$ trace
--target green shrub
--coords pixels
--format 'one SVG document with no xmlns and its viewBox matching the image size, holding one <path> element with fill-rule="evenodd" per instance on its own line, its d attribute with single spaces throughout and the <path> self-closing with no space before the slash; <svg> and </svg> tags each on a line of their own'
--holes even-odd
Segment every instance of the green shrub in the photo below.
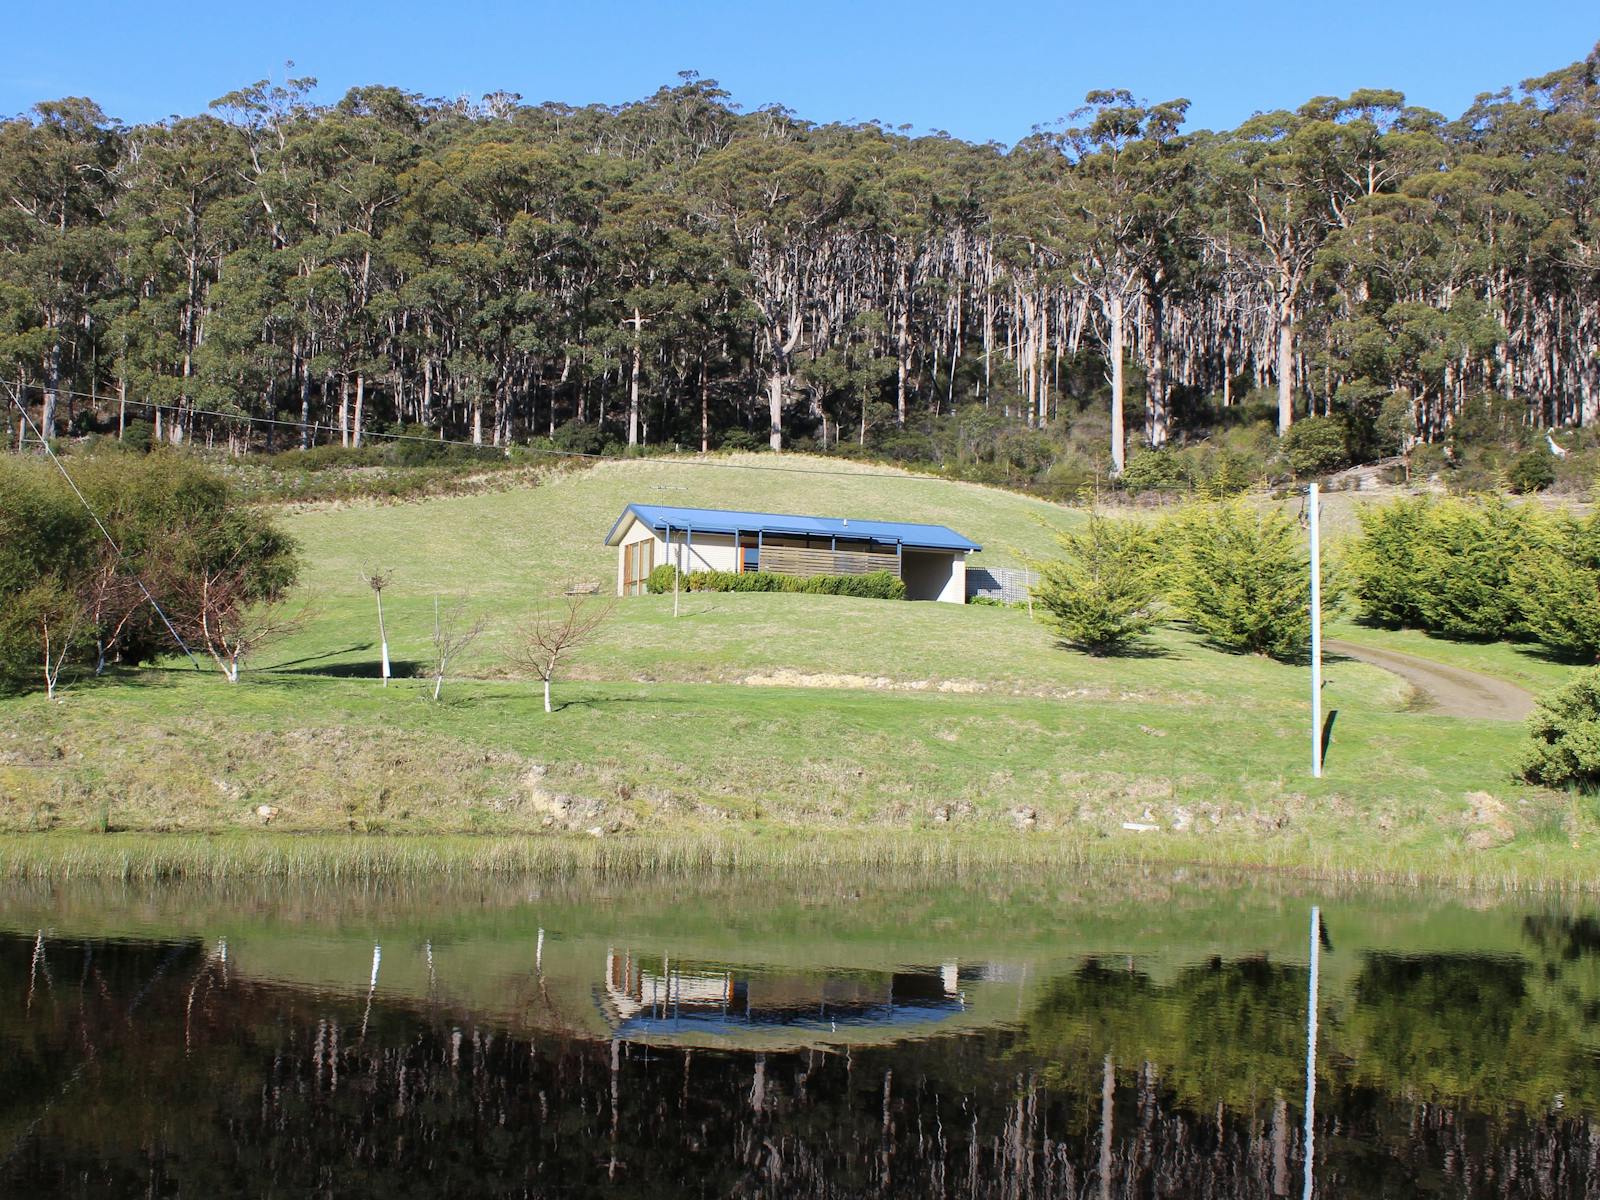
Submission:
<svg viewBox="0 0 1600 1200">
<path fill-rule="evenodd" d="M 1380 625 L 1421 627 L 1423 621 L 1419 574 L 1419 558 L 1432 521 L 1433 505 L 1427 497 L 1402 498 L 1387 504 L 1364 507 L 1357 511 L 1362 533 L 1349 556 L 1353 584 L 1365 618 Z"/>
<path fill-rule="evenodd" d="M 857 575 L 827 575 L 801 576 L 764 572 L 747 572 L 701 571 L 684 575 L 685 585 L 692 591 L 741 592 L 774 592 L 842 596 L 879 599 L 905 599 L 906 590 L 903 581 L 891 572 L 880 571 Z"/>
<path fill-rule="evenodd" d="M 551 439 L 555 448 L 564 452 L 593 455 L 600 454 L 606 447 L 606 435 L 600 426 L 582 421 L 574 417 L 557 426 Z"/>
<path fill-rule="evenodd" d="M 1554 520 L 1548 537 L 1518 556 L 1512 567 L 1511 580 L 1524 628 L 1530 636 L 1560 657 L 1589 662 L 1600 660 L 1600 513 L 1581 520 L 1568 515 Z"/>
<path fill-rule="evenodd" d="M 1344 420 L 1340 417 L 1314 416 L 1297 421 L 1284 436 L 1282 446 L 1284 454 L 1296 476 L 1304 477 L 1328 473 L 1349 465 L 1348 433 Z"/>
<path fill-rule="evenodd" d="M 1032 589 L 1035 601 L 1043 607 L 1046 621 L 1068 642 L 1098 656 L 1126 650 L 1156 626 L 1161 587 L 1154 563 L 1153 536 L 1148 527 L 1129 520 L 1112 520 L 1095 511 L 1082 532 L 1059 532 L 1056 539 L 1064 556 L 1040 565 L 1041 582 Z"/>
<path fill-rule="evenodd" d="M 1308 558 L 1305 539 L 1296 522 L 1280 510 L 1259 510 L 1239 500 L 1191 506 L 1165 524 L 1162 534 L 1172 549 L 1167 571 L 1168 596 L 1174 606 L 1207 640 L 1227 650 L 1263 654 L 1289 662 L 1302 658 L 1310 641 Z M 1324 605 L 1329 614 L 1337 609 L 1339 597 L 1324 566 Z"/>
<path fill-rule="evenodd" d="M 1434 505 L 1417 549 L 1415 597 L 1422 627 L 1447 637 L 1471 639 L 1503 639 L 1516 635 L 1524 625 L 1518 594 L 1511 581 L 1513 566 L 1519 556 L 1537 544 L 1542 534 L 1538 514 L 1524 506 L 1496 497 L 1469 500 L 1452 498 Z"/>
<path fill-rule="evenodd" d="M 1508 488 L 1515 494 L 1530 494 L 1547 490 L 1556 482 L 1555 458 L 1546 448 L 1537 447 L 1520 454 L 1507 469 Z"/>
<path fill-rule="evenodd" d="M 652 594 L 660 594 L 671 593 L 675 586 L 675 574 L 677 569 L 671 562 L 655 566 L 646 578 L 646 591 Z M 687 589 L 687 583 L 677 585 Z"/>
<path fill-rule="evenodd" d="M 720 448 L 725 451 L 756 452 L 770 449 L 770 439 L 744 429 L 734 428 L 724 433 L 720 441 Z"/>
<path fill-rule="evenodd" d="M 1529 722 L 1529 731 L 1533 744 L 1524 753 L 1520 766 L 1522 776 L 1532 782 L 1552 787 L 1573 787 L 1588 791 L 1600 787 L 1600 668 L 1592 668 L 1581 673 L 1569 683 L 1552 694 L 1541 698 Z"/>
<path fill-rule="evenodd" d="M 1165 448 L 1157 450 L 1146 450 L 1135 454 L 1129 459 L 1117 481 L 1118 486 L 1132 494 L 1163 490 L 1187 490 L 1192 482 L 1185 462 L 1176 449 Z"/>
</svg>

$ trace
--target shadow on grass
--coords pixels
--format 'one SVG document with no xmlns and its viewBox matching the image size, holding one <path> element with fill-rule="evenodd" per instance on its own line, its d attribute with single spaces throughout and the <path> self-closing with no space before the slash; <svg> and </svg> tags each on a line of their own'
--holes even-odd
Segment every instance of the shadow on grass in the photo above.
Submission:
<svg viewBox="0 0 1600 1200">
<path fill-rule="evenodd" d="M 1055 648 L 1088 655 L 1094 658 L 1109 660 L 1151 660 L 1172 659 L 1181 657 L 1174 649 L 1149 642 L 1141 642 L 1118 647 L 1095 650 L 1059 637 L 1053 643 Z"/>
<path fill-rule="evenodd" d="M 1418 633 L 1429 641 L 1468 646 L 1506 645 L 1516 654 L 1532 660 L 1560 666 L 1584 666 L 1593 664 L 1581 656 L 1565 653 L 1540 643 L 1488 636 L 1453 636 L 1430 630 L 1378 621 L 1358 615 L 1352 623 L 1364 629 L 1394 633 Z"/>
<path fill-rule="evenodd" d="M 333 663 L 320 666 L 284 666 L 261 668 L 261 672 L 282 675 L 324 677 L 329 678 L 364 678 L 381 682 L 381 668 L 379 663 L 364 660 L 355 662 Z M 426 677 L 427 664 L 417 660 L 397 660 L 391 662 L 391 679 L 416 679 Z"/>
<path fill-rule="evenodd" d="M 321 654 L 309 656 L 257 668 L 262 671 L 284 671 L 294 668 L 299 668 L 309 663 L 322 662 L 339 656 L 367 651 L 373 648 L 373 642 L 357 643 L 344 647 L 327 651 Z"/>
</svg>

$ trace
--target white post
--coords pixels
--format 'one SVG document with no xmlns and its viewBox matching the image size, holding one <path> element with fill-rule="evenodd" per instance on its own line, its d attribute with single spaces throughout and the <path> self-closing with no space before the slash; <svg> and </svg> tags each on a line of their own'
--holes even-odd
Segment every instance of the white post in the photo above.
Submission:
<svg viewBox="0 0 1600 1200">
<path fill-rule="evenodd" d="M 681 574 L 681 563 L 673 557 L 673 547 L 671 537 L 671 527 L 668 525 L 666 533 L 668 556 L 674 568 L 674 618 L 679 617 L 679 578 Z"/>
<path fill-rule="evenodd" d="M 1320 948 L 1320 908 L 1314 905 L 1311 910 L 1309 946 L 1309 988 L 1307 1018 L 1306 1094 L 1305 1100 L 1303 1200 L 1311 1200 L 1313 1194 L 1314 1172 L 1314 1122 L 1318 1017 L 1319 966 Z"/>
<path fill-rule="evenodd" d="M 1318 483 L 1309 484 L 1308 505 L 1310 540 L 1310 573 L 1311 669 L 1311 707 L 1312 777 L 1321 778 L 1323 766 L 1321 617 L 1319 494 Z"/>
</svg>

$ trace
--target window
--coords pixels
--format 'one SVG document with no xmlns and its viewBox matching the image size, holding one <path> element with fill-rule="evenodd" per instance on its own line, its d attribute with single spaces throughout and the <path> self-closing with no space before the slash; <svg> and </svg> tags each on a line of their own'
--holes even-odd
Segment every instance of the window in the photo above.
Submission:
<svg viewBox="0 0 1600 1200">
<path fill-rule="evenodd" d="M 744 544 L 741 549 L 741 563 L 740 568 L 741 572 L 756 572 L 759 568 L 759 546 L 754 544 Z"/>
<path fill-rule="evenodd" d="M 654 565 L 654 540 L 644 540 L 624 545 L 623 550 L 623 595 L 639 595 L 645 593 L 648 577 Z"/>
</svg>

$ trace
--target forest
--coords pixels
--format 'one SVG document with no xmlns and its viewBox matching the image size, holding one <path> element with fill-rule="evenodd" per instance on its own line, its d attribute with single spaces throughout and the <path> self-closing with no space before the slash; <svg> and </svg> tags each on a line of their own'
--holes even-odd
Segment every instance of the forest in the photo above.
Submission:
<svg viewBox="0 0 1600 1200">
<path fill-rule="evenodd" d="M 1148 103 L 1123 90 L 1090 91 L 1083 106 L 1009 147 L 879 124 L 817 125 L 778 105 L 743 112 L 715 82 L 690 72 L 638 103 L 577 107 L 497 91 L 477 101 L 427 99 L 390 86 L 361 87 L 322 105 L 309 78 L 259 82 L 217 99 L 204 114 L 125 126 L 84 97 L 50 101 L 0 125 L 0 358 L 9 445 L 42 435 L 102 433 L 244 451 L 367 445 L 384 433 L 602 454 L 654 448 L 806 449 L 982 467 L 1037 480 L 1072 453 L 1095 478 L 1120 476 L 1130 456 L 1249 427 L 1262 440 L 1306 423 L 1317 462 L 1363 462 L 1482 430 L 1518 446 L 1544 445 L 1537 432 L 1600 422 L 1600 46 L 1580 62 L 1480 97 L 1455 117 L 1408 105 L 1400 91 L 1366 90 L 1254 116 L 1232 131 L 1185 131 L 1187 100 Z"/>
</svg>

